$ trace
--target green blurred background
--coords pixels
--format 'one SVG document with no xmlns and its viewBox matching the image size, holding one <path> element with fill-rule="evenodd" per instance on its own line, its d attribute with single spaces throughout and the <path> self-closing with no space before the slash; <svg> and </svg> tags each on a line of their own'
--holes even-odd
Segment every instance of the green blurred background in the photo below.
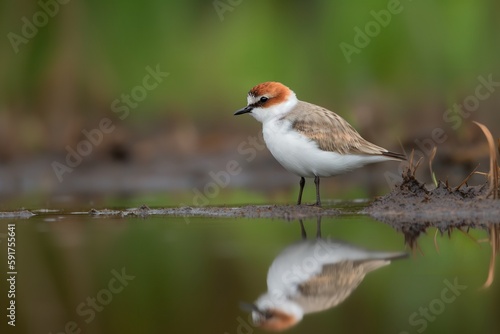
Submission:
<svg viewBox="0 0 500 334">
<path fill-rule="evenodd" d="M 248 163 L 237 151 L 238 145 L 260 132 L 260 124 L 250 117 L 233 117 L 231 112 L 245 105 L 247 91 L 257 83 L 274 80 L 290 86 L 300 98 L 333 109 L 353 124 L 364 137 L 391 150 L 401 151 L 399 140 L 408 152 L 413 148 L 421 150 L 415 140 L 429 144 L 433 129 L 442 128 L 448 140 L 439 145 L 434 167 L 439 178 L 458 183 L 480 162 L 488 157 L 482 133 L 469 120 L 477 120 L 489 126 L 496 137 L 500 130 L 497 107 L 500 97 L 496 86 L 465 119 L 452 111 L 449 115 L 454 121 L 445 122 L 442 117 L 455 103 L 462 104 L 467 97 L 474 94 L 480 77 L 500 80 L 500 45 L 498 41 L 500 3 L 491 0 L 471 1 L 307 1 L 128 1 L 70 1 L 66 2 L 0 1 L 0 31 L 3 36 L 0 49 L 0 196 L 6 200 L 22 195 L 32 206 L 70 199 L 108 203 L 111 196 L 121 200 L 152 195 L 158 200 L 148 204 L 178 205 L 181 201 L 192 205 L 193 188 L 201 189 L 210 179 L 208 172 L 222 170 L 229 159 L 237 159 L 244 169 L 210 204 L 275 201 L 289 202 L 295 199 L 297 178 L 283 171 L 266 150 L 259 151 L 256 159 Z M 325 182 L 325 196 L 343 198 L 364 197 L 387 192 L 389 187 L 384 172 L 399 174 L 397 163 L 388 163 Z M 52 166 L 53 161 L 64 163 L 69 147 L 75 149 L 85 137 L 81 131 L 97 129 L 102 118 L 109 118 L 114 126 L 71 173 L 65 173 L 60 183 Z M 142 85 L 148 66 L 170 74 L 126 113 L 112 111 L 113 102 Z M 357 30 L 369 30 L 368 41 L 347 59 L 341 48 L 342 43 L 361 46 Z M 306 187 L 306 198 L 313 200 L 313 187 Z M 428 170 L 421 169 L 421 178 L 430 182 Z M 384 27 L 377 23 L 375 16 L 385 18 Z"/>
</svg>

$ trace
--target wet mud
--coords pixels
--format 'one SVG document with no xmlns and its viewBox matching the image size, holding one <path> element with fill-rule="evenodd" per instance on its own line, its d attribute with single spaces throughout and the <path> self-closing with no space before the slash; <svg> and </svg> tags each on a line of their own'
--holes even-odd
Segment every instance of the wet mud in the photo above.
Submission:
<svg viewBox="0 0 500 334">
<path fill-rule="evenodd" d="M 145 217 L 152 216 L 180 216 L 185 217 L 196 216 L 213 217 L 244 218 L 266 218 L 299 219 L 315 217 L 337 216 L 341 211 L 332 208 L 324 209 L 320 207 L 303 205 L 251 205 L 239 207 L 186 207 L 174 208 L 152 209 L 144 205 L 139 208 L 135 208 L 123 210 L 99 210 L 93 209 L 88 212 L 94 216 L 120 216 L 124 217 L 131 216 Z"/>
<path fill-rule="evenodd" d="M 18 210 L 20 211 L 1 212 L 0 213 L 0 219 L 6 219 L 17 218 L 22 219 L 29 218 L 35 215 L 33 212 L 26 210 Z"/>
<path fill-rule="evenodd" d="M 332 208 L 323 208 L 315 206 L 301 205 L 250 205 L 239 207 L 189 207 L 167 208 L 149 208 L 146 204 L 138 208 L 119 209 L 91 209 L 90 211 L 76 212 L 69 212 L 69 214 L 76 215 L 87 215 L 99 217 L 144 217 L 156 216 L 199 217 L 256 218 L 272 218 L 292 220 L 316 217 L 330 217 L 340 215 L 340 210 Z M 0 212 L 0 219 L 24 219 L 41 214 L 51 213 L 42 209 L 33 211 L 24 210 L 5 212 Z M 60 210 L 54 210 L 61 213 Z"/>
<path fill-rule="evenodd" d="M 423 184 L 418 181 L 410 171 L 406 171 L 403 175 L 403 181 L 388 194 L 375 200 L 361 212 L 369 215 L 378 220 L 389 224 L 398 230 L 404 229 L 417 232 L 431 226 L 436 227 L 442 232 L 447 231 L 450 227 L 485 228 L 491 224 L 500 223 L 500 200 L 490 198 L 488 185 L 474 186 L 462 185 L 458 187 L 451 187 L 445 183 L 440 181 L 437 187 L 429 190 Z"/>
</svg>

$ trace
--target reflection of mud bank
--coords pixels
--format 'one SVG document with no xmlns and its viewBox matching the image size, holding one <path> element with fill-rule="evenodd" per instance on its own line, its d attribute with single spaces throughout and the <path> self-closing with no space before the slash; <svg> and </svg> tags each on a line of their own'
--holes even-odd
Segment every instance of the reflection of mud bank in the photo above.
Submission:
<svg viewBox="0 0 500 334">
<path fill-rule="evenodd" d="M 89 213 L 96 216 L 135 216 L 144 217 L 156 215 L 175 216 L 187 217 L 192 216 L 217 217 L 235 217 L 258 218 L 272 218 L 297 219 L 324 216 L 335 216 L 339 214 L 339 211 L 335 209 L 323 209 L 319 207 L 310 206 L 284 205 L 262 205 L 258 206 L 228 207 L 186 207 L 158 209 L 151 209 L 146 206 L 138 208 L 123 210 L 98 210 L 92 209 Z"/>
<path fill-rule="evenodd" d="M 452 226 L 458 227 L 464 225 L 472 227 L 476 226 L 484 226 L 490 223 L 500 223 L 500 201 L 487 198 L 488 189 L 487 185 L 473 187 L 465 185 L 458 188 L 452 188 L 441 182 L 434 190 L 428 190 L 409 172 L 403 175 L 403 182 L 390 193 L 376 200 L 369 206 L 362 211 L 376 219 L 395 226 L 414 225 L 421 224 L 434 226 L 443 231 Z"/>
<path fill-rule="evenodd" d="M 21 218 L 30 218 L 30 217 L 35 215 L 35 214 L 27 210 L 19 210 L 21 211 L 2 212 L 0 212 L 0 219 L 4 219 Z"/>
<path fill-rule="evenodd" d="M 489 198 L 488 194 L 492 191 L 486 185 L 471 187 L 465 185 L 452 188 L 440 181 L 438 187 L 432 190 L 425 189 L 424 185 L 417 181 L 410 170 L 403 174 L 403 183 L 387 195 L 378 199 L 362 211 L 370 215 L 374 218 L 390 225 L 396 230 L 403 233 L 406 243 L 411 249 L 419 248 L 417 241 L 420 235 L 426 232 L 427 228 L 432 227 L 437 228 L 434 240 L 437 251 L 438 247 L 436 240 L 437 232 L 450 236 L 455 228 L 465 232 L 472 228 L 478 228 L 488 230 L 489 234 L 489 242 L 491 246 L 491 255 L 487 279 L 482 288 L 489 288 L 494 281 L 495 261 L 500 248 L 500 200 Z"/>
</svg>

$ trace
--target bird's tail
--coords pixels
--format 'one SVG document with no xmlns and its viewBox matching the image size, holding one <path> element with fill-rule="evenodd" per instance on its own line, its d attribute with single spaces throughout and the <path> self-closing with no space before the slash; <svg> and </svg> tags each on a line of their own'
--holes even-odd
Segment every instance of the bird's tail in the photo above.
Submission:
<svg viewBox="0 0 500 334">
<path fill-rule="evenodd" d="M 379 252 L 372 252 L 370 258 L 374 260 L 385 260 L 390 261 L 404 258 L 408 257 L 408 253 L 404 252 L 383 252 L 377 251 Z"/>
<path fill-rule="evenodd" d="M 405 155 L 404 154 L 396 153 L 388 151 L 384 152 L 382 152 L 382 155 L 388 157 L 392 158 L 396 160 L 406 161 L 407 159 Z"/>
<path fill-rule="evenodd" d="M 363 264 L 365 268 L 366 272 L 369 272 L 390 264 L 392 260 L 395 260 L 404 258 L 409 257 L 407 253 L 400 252 L 396 253 L 390 253 L 382 252 L 375 255 L 372 260 L 368 261 Z"/>
</svg>

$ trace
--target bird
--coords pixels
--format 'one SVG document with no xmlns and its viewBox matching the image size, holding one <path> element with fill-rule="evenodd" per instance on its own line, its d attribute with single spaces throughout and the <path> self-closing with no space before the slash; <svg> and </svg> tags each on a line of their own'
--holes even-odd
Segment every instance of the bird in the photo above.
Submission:
<svg viewBox="0 0 500 334">
<path fill-rule="evenodd" d="M 288 171 L 300 176 L 297 205 L 302 204 L 302 196 L 306 178 L 314 178 L 316 189 L 316 202 L 312 205 L 321 206 L 320 189 L 320 178 L 339 175 L 361 167 L 367 164 L 391 160 L 402 161 L 407 159 L 403 154 L 391 152 L 366 140 L 344 119 L 332 111 L 314 104 L 298 100 L 296 95 L 291 89 L 279 82 L 264 82 L 253 87 L 247 94 L 247 105 L 243 108 L 236 111 L 234 115 L 250 114 L 258 121 L 262 123 L 263 137 L 267 147 L 276 160 Z"/>
<path fill-rule="evenodd" d="M 263 294 L 252 304 L 241 304 L 242 309 L 250 312 L 254 326 L 271 331 L 282 331 L 298 324 L 306 314 L 323 311 L 336 306 L 345 301 L 363 280 L 366 274 L 377 269 L 390 264 L 392 260 L 404 258 L 409 254 L 402 252 L 383 252 L 367 250 L 347 242 L 339 240 L 318 238 L 314 240 L 303 239 L 285 248 L 274 260 L 269 268 L 267 275 L 267 292 Z"/>
</svg>

